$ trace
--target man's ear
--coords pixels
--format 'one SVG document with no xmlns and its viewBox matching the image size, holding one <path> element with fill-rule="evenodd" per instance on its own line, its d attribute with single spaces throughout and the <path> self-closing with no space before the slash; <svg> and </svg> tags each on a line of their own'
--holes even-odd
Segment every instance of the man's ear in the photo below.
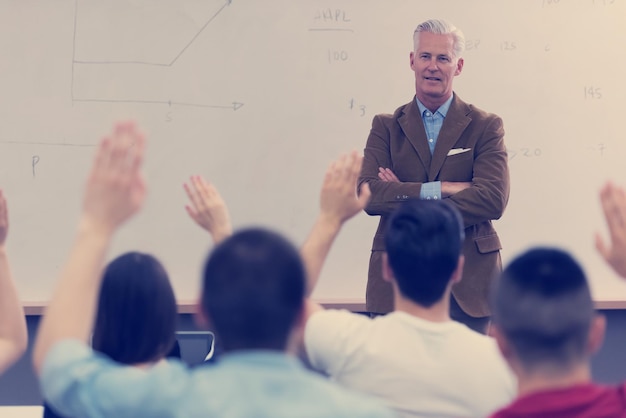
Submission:
<svg viewBox="0 0 626 418">
<path fill-rule="evenodd" d="M 455 284 L 456 283 L 460 282 L 462 279 L 465 259 L 463 255 L 462 254 L 459 258 L 458 263 L 456 269 L 452 272 L 451 282 Z"/>
<path fill-rule="evenodd" d="M 457 76 L 461 74 L 464 65 L 464 61 L 463 58 L 459 58 L 457 62 L 457 67 L 455 72 L 455 76 Z"/>
<path fill-rule="evenodd" d="M 382 273 L 383 279 L 387 282 L 391 283 L 393 280 L 394 275 L 392 270 L 390 266 L 389 265 L 388 256 L 386 252 L 384 252 L 382 256 Z"/>
<path fill-rule="evenodd" d="M 410 51 L 410 68 L 413 70 L 415 70 L 414 64 L 415 54 L 413 50 L 411 53 Z"/>
<path fill-rule="evenodd" d="M 601 347 L 603 343 L 606 329 L 606 317 L 600 313 L 596 313 L 593 318 L 591 324 L 588 339 L 587 345 L 588 353 L 591 355 L 597 352 Z"/>
</svg>

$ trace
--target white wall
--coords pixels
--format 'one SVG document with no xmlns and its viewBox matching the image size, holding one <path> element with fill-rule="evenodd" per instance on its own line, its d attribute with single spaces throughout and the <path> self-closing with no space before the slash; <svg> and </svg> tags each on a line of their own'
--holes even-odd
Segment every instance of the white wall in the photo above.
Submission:
<svg viewBox="0 0 626 418">
<path fill-rule="evenodd" d="M 326 165 L 341 152 L 363 148 L 373 114 L 392 111 L 413 98 L 413 82 L 408 60 L 414 25 L 430 17 L 446 17 L 466 32 L 465 69 L 456 81 L 456 91 L 463 99 L 503 117 L 512 174 L 512 192 L 509 206 L 498 226 L 507 258 L 532 243 L 564 245 L 585 261 L 598 300 L 626 300 L 626 287 L 604 268 L 592 247 L 593 231 L 603 229 L 596 189 L 606 178 L 625 179 L 626 142 L 618 130 L 618 104 L 626 100 L 625 0 L 483 0 L 479 1 L 353 0 L 159 0 L 58 0 L 0 0 L 0 46 L 2 53 L 0 87 L 0 185 L 8 196 L 11 214 L 9 248 L 23 300 L 47 300 L 71 241 L 85 175 L 97 141 L 118 118 L 134 118 L 149 134 L 147 167 L 150 195 L 144 211 L 119 234 L 111 255 L 133 248 L 154 253 L 167 264 L 180 299 L 192 299 L 197 292 L 200 267 L 209 241 L 185 216 L 182 183 L 192 174 L 201 174 L 214 182 L 230 204 L 235 225 L 263 224 L 281 229 L 298 243 L 304 239 L 317 211 L 318 190 Z M 363 214 L 343 229 L 315 295 L 325 299 L 363 299 L 370 242 L 377 221 Z"/>
</svg>

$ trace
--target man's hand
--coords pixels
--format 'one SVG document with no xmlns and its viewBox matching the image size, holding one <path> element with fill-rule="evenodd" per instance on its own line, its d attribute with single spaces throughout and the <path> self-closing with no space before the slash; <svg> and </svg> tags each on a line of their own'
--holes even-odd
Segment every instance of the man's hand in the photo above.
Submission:
<svg viewBox="0 0 626 418">
<path fill-rule="evenodd" d="M 379 167 L 379 171 L 378 176 L 383 182 L 401 182 L 392 170 L 388 168 Z"/>
<path fill-rule="evenodd" d="M 447 182 L 443 181 L 445 182 L 441 182 L 441 194 L 443 198 L 449 197 L 472 186 L 472 182 Z M 379 167 L 379 171 L 378 176 L 383 182 L 395 182 L 399 183 L 400 181 L 393 171 L 388 168 Z"/>
<path fill-rule="evenodd" d="M 106 232 L 111 233 L 139 210 L 145 199 L 146 192 L 145 183 L 140 169 L 145 149 L 145 138 L 137 129 L 133 123 L 117 123 L 112 134 L 102 139 L 89 176 L 85 192 L 83 207 L 83 219 L 94 225 L 102 226 Z"/>
<path fill-rule="evenodd" d="M 232 228 L 228 209 L 224 201 L 216 188 L 199 176 L 191 176 L 189 184 L 185 183 L 184 187 L 191 204 L 184 207 L 189 215 L 199 226 L 208 231 L 211 235 L 215 244 L 220 242 L 232 234 Z"/>
<path fill-rule="evenodd" d="M 325 176 L 320 198 L 320 216 L 329 221 L 335 225 L 340 226 L 346 221 L 361 211 L 367 203 L 371 195 L 369 185 L 365 184 L 361 187 L 360 194 L 357 195 L 356 184 L 362 165 L 363 157 L 354 152 L 349 155 L 341 156 L 338 160 L 331 164 Z"/>
<path fill-rule="evenodd" d="M 455 194 L 472 186 L 472 182 L 450 182 L 442 181 L 441 184 L 441 193 L 443 198 L 449 197 L 455 195 Z"/>
<path fill-rule="evenodd" d="M 596 247 L 599 253 L 604 259 L 622 278 L 626 278 L 626 194 L 623 188 L 615 186 L 608 182 L 601 190 L 600 195 L 601 203 L 609 231 L 610 239 L 610 249 L 598 232 L 596 235 Z"/>
</svg>

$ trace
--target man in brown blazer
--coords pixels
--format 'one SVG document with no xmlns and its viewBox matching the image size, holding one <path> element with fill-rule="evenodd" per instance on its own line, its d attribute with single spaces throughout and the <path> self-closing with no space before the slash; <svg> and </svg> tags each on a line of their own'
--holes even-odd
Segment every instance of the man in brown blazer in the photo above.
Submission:
<svg viewBox="0 0 626 418">
<path fill-rule="evenodd" d="M 375 115 L 364 153 L 364 160 L 359 184 L 368 183 L 373 195 L 365 210 L 370 215 L 381 217 L 373 242 L 366 296 L 366 307 L 372 313 L 387 313 L 393 309 L 392 287 L 382 278 L 383 237 L 387 218 L 401 201 L 413 198 L 430 199 L 444 199 L 457 207 L 462 214 L 466 238 L 464 244 L 465 267 L 462 280 L 453 289 L 451 312 L 453 318 L 483 332 L 489 317 L 488 296 L 491 282 L 501 270 L 500 241 L 491 221 L 501 217 L 508 201 L 509 191 L 509 176 L 506 150 L 503 139 L 504 133 L 501 119 L 464 102 L 452 91 L 453 78 L 461 73 L 464 62 L 461 56 L 465 43 L 463 34 L 448 22 L 441 20 L 430 20 L 419 24 L 414 34 L 414 49 L 410 54 L 410 65 L 415 74 L 415 99 L 400 107 L 391 115 Z"/>
</svg>

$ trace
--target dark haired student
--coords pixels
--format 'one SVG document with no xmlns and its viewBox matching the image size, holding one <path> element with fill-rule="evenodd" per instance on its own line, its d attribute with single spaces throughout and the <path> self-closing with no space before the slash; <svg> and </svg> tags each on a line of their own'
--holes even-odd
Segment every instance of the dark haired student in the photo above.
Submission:
<svg viewBox="0 0 626 418">
<path fill-rule="evenodd" d="M 85 418 L 92 417 L 274 417 L 338 417 L 391 417 L 393 413 L 376 401 L 349 391 L 305 369 L 289 351 L 302 333 L 306 287 L 305 271 L 297 251 L 281 235 L 262 229 L 243 230 L 222 241 L 207 258 L 200 297 L 200 317 L 214 329 L 225 351 L 215 365 L 191 369 L 179 362 L 160 362 L 151 367 L 139 368 L 120 364 L 92 351 L 86 344 L 95 310 L 103 260 L 115 232 L 140 209 L 145 199 L 145 185 L 141 169 L 145 145 L 144 138 L 132 124 L 121 124 L 101 143 L 88 180 L 76 240 L 39 329 L 33 357 L 45 398 L 60 412 L 68 416 Z"/>
<path fill-rule="evenodd" d="M 491 418 L 597 418 L 601 417 L 626 418 L 626 383 L 610 386 L 593 383 L 591 369 L 591 356 L 601 347 L 605 329 L 605 318 L 595 311 L 588 282 L 583 269 L 574 258 L 562 250 L 551 248 L 534 248 L 517 257 L 505 269 L 493 296 L 493 308 L 494 332 L 501 351 L 519 379 L 518 399 L 494 414 Z M 617 274 L 626 279 L 626 194 L 623 189 L 608 183 L 601 191 L 601 201 L 611 238 L 610 246 L 598 236 L 596 244 L 601 255 Z"/>
<path fill-rule="evenodd" d="M 460 280 L 463 266 L 462 246 L 464 235 L 460 215 L 454 206 L 440 201 L 415 201 L 403 202 L 390 218 L 385 239 L 386 254 L 383 260 L 383 274 L 393 288 L 396 310 L 389 315 L 374 319 L 345 311 L 325 310 L 309 299 L 307 303 L 305 345 L 311 365 L 344 386 L 366 393 L 385 402 L 401 417 L 482 417 L 514 398 L 515 384 L 513 376 L 500 355 L 494 340 L 450 319 L 449 308 L 451 287 Z M 343 224 L 363 208 L 369 196 L 367 185 L 363 186 L 359 197 L 356 193 L 356 184 L 363 159 L 354 153 L 340 159 L 325 178 L 320 198 L 320 212 L 314 227 L 301 249 L 308 275 L 307 292 L 312 293 L 326 257 Z M 203 218 L 210 224 L 214 221 L 227 218 L 212 207 L 213 186 L 193 194 L 195 218 Z M 467 362 L 467 355 L 479 361 Z"/>
<path fill-rule="evenodd" d="M 461 280 L 464 259 L 462 253 L 464 236 L 461 218 L 456 207 L 442 201 L 413 200 L 403 202 L 388 220 L 384 243 L 383 277 L 392 285 L 395 309 L 392 313 L 374 319 L 345 311 L 324 310 L 309 299 L 308 319 L 305 330 L 305 347 L 311 365 L 344 386 L 364 392 L 383 400 L 401 417 L 483 417 L 509 402 L 515 395 L 515 379 L 500 355 L 494 340 L 451 319 L 449 313 L 450 293 L 453 286 Z M 309 267 L 310 288 L 313 288 L 326 254 L 341 224 L 320 220 L 317 239 L 310 239 L 310 245 L 303 247 L 303 256 Z"/>
<path fill-rule="evenodd" d="M 118 257 L 109 263 L 105 269 L 100 290 L 92 341 L 93 350 L 103 354 L 117 362 L 138 367 L 149 367 L 166 358 L 180 358 L 180 347 L 175 338 L 177 315 L 177 306 L 173 290 L 168 275 L 161 263 L 154 256 L 137 252 L 129 252 Z M 44 418 L 61 417 L 45 403 L 44 408 Z"/>
</svg>

